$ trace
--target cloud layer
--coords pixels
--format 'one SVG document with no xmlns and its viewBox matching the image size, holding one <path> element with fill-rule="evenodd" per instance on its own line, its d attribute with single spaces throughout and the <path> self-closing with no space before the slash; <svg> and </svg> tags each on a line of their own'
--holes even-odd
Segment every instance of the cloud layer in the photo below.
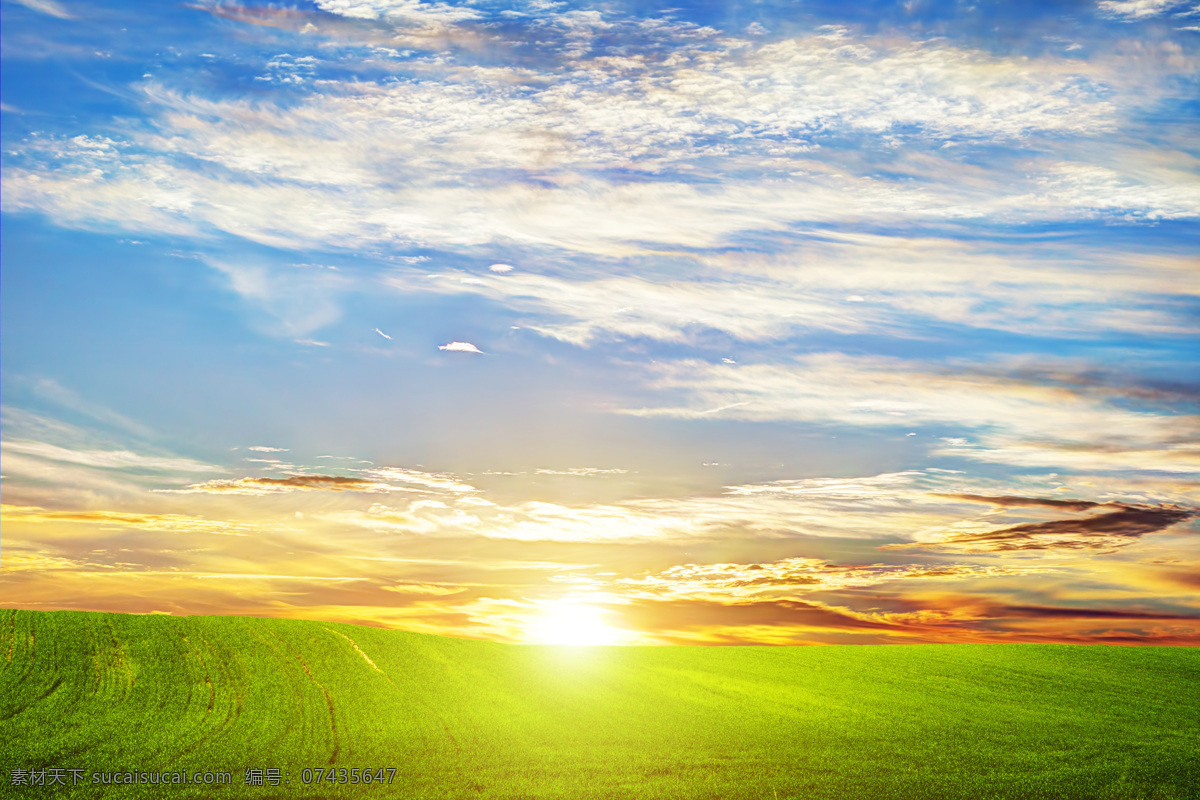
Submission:
<svg viewBox="0 0 1200 800">
<path fill-rule="evenodd" d="M 1109 0 L 1061 7 L 880 4 L 867 16 L 839 7 L 685 3 L 672 9 L 559 2 L 323 0 L 293 8 L 215 3 L 143 8 L 135 27 L 124 10 L 29 0 L 4 6 L 2 195 L 4 220 L 3 455 L 5 594 L 30 607 L 308 616 L 513 641 L 538 640 L 565 608 L 605 630 L 604 641 L 738 643 L 1049 641 L 1196 644 L 1200 387 L 1194 376 L 1200 288 L 1194 242 L 1200 211 L 1195 143 L 1196 9 L 1164 0 Z"/>
</svg>

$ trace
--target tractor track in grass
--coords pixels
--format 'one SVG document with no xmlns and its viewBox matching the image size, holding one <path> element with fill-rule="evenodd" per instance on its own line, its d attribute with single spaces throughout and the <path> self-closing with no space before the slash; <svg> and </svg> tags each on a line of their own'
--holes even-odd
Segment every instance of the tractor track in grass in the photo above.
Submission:
<svg viewBox="0 0 1200 800">
<path fill-rule="evenodd" d="M 240 718 L 244 709 L 246 694 L 237 690 L 237 685 L 225 679 L 224 684 L 232 693 L 234 700 L 233 707 L 219 724 L 222 729 L 231 726 Z M 216 689 L 217 683 L 213 681 L 207 660 L 199 648 L 196 653 L 203 667 L 205 684 L 209 691 L 209 696 L 206 713 L 210 713 L 215 710 Z M 201 635 L 200 641 L 205 649 L 212 655 L 217 654 L 210 641 Z M 229 673 L 226 670 L 226 679 Z M 219 656 L 216 661 L 220 663 Z M 222 677 L 219 673 L 218 678 Z"/>
<path fill-rule="evenodd" d="M 40 702 L 46 700 L 60 688 L 64 681 L 63 677 L 59 676 L 47 689 L 43 691 L 41 695 L 36 698 L 34 702 Z"/>
<path fill-rule="evenodd" d="M 216 687 L 201 648 L 207 648 L 211 653 L 213 649 L 210 643 L 203 637 L 199 635 L 200 645 L 194 644 L 186 633 L 180 632 L 180 638 L 185 645 L 185 656 L 189 659 L 193 657 L 199 661 L 203 675 L 204 684 L 208 694 L 203 719 L 198 725 L 205 726 L 215 708 Z M 233 708 L 222 721 L 215 722 L 194 741 L 174 754 L 172 758 L 179 759 L 216 740 L 220 733 L 234 725 L 242 714 L 244 706 L 244 695 L 234 689 L 236 701 Z"/>
<path fill-rule="evenodd" d="M 199 649 L 191 650 L 192 644 L 190 640 L 184 633 L 180 636 L 187 645 L 189 649 L 188 655 L 194 655 L 199 661 L 203 670 L 204 682 L 208 691 L 208 699 L 207 703 L 206 714 L 211 713 L 214 707 L 215 697 L 215 691 L 205 659 Z"/>
<path fill-rule="evenodd" d="M 449 726 L 444 717 L 430 704 L 420 697 L 415 690 L 413 696 L 414 700 L 434 718 L 438 721 L 447 737 L 457 752 L 461 753 L 462 749 L 458 741 L 451 731 Z M 390 674 L 379 668 L 376 664 L 359 646 L 354 640 L 344 634 L 326 627 L 326 631 L 336 635 L 347 641 L 357 654 L 363 658 L 373 669 L 383 675 L 393 687 L 397 685 Z M 414 682 L 414 689 L 418 688 Z"/>
<path fill-rule="evenodd" d="M 340 752 L 340 744 L 335 707 L 332 696 L 328 690 L 315 676 L 300 654 L 292 651 L 287 644 L 275 631 L 267 629 L 267 633 L 278 642 L 283 653 L 291 656 L 298 662 L 306 676 L 322 693 L 329 716 L 333 747 L 327 763 L 334 764 Z"/>
<path fill-rule="evenodd" d="M 294 689 L 299 690 L 299 684 L 292 678 L 291 671 L 286 669 L 288 649 L 286 645 L 275 632 L 268 629 L 264 629 L 252 623 L 248 626 L 247 634 L 260 643 L 266 652 L 270 652 L 274 658 L 274 663 L 279 665 L 281 675 Z M 284 739 L 296 728 L 296 718 L 304 718 L 305 708 L 301 702 L 295 714 L 289 714 L 272 741 L 272 744 Z M 292 696 L 298 696 L 298 690 Z"/>
<path fill-rule="evenodd" d="M 412 696 L 416 703 L 428 712 L 432 717 L 438 721 L 450 742 L 454 747 L 456 752 L 460 754 L 463 752 L 460 743 L 450 730 L 450 726 L 446 720 L 434 705 L 422 698 L 420 694 L 420 685 L 410 677 L 408 679 L 413 688 Z"/>
<path fill-rule="evenodd" d="M 56 688 L 52 686 L 50 690 L 41 696 L 28 700 L 22 704 L 17 704 L 0 717 L 0 721 L 6 721 L 16 717 L 33 706 Z M 6 670 L 10 668 L 12 652 L 15 646 L 15 640 L 16 636 L 15 625 L 16 612 L 14 610 L 10 619 L 10 641 L 8 651 L 8 659 L 6 663 Z M 16 679 L 15 683 L 23 683 L 29 676 L 32 671 L 33 663 L 33 657 L 31 651 L 28 665 L 25 669 Z M 32 625 L 26 635 L 26 643 L 33 642 Z M 32 651 L 32 645 L 28 648 Z"/>
<path fill-rule="evenodd" d="M 389 681 L 394 683 L 389 675 L 379 668 L 375 663 L 359 646 L 353 639 L 341 633 L 327 628 L 323 629 L 338 636 L 346 640 L 358 655 L 362 657 L 374 670 L 384 675 Z"/>
<path fill-rule="evenodd" d="M 92 670 L 92 695 L 96 695 L 100 692 L 103 680 L 103 668 L 101 662 L 101 649 L 98 643 L 94 630 L 89 627 L 87 632 L 88 634 L 88 640 L 91 652 Z"/>
<path fill-rule="evenodd" d="M 60 689 L 64 681 L 64 677 L 60 676 L 55 679 L 53 683 L 39 694 L 31 699 L 23 705 L 15 708 L 10 712 L 0 717 L 0 721 L 5 721 L 14 718 L 29 709 L 46 700 L 59 689 Z"/>
<path fill-rule="evenodd" d="M 340 751 L 337 722 L 333 700 L 327 688 L 316 679 L 308 665 L 299 654 L 292 654 L 300 664 L 307 676 L 323 693 L 329 713 L 333 744 L 333 750 L 327 763 L 334 764 Z"/>
<path fill-rule="evenodd" d="M 126 652 L 124 646 L 118 639 L 116 633 L 110 624 L 107 628 L 114 652 L 116 669 L 125 673 L 128 679 L 128 685 L 131 690 L 135 684 L 135 678 L 132 669 L 126 662 Z"/>
</svg>

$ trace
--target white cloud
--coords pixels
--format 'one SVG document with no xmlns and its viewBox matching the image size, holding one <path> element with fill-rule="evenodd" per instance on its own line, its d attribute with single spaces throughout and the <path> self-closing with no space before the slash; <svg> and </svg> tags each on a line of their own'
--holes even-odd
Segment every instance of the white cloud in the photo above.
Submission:
<svg viewBox="0 0 1200 800">
<path fill-rule="evenodd" d="M 1079 470 L 1146 471 L 1185 474 L 1196 474 L 1200 469 L 1200 445 L 1175 443 L 1165 444 L 1151 439 L 1144 442 L 1115 446 L 1103 442 L 1090 448 L 1087 442 L 1064 440 L 1045 442 L 1023 441 L 1021 435 L 985 436 L 980 443 L 965 442 L 938 447 L 931 451 L 932 455 L 965 457 L 981 461 L 1014 465 L 1030 468 L 1063 468 Z M 1188 419 L 1182 423 L 1185 430 L 1196 428 L 1196 419 Z"/>
<path fill-rule="evenodd" d="M 7 452 L 22 454 L 50 460 L 108 469 L 144 470 L 182 472 L 224 472 L 224 468 L 184 458 L 147 456 L 125 450 L 82 450 L 66 448 L 40 442 L 13 440 L 0 441 L 0 448 Z"/>
<path fill-rule="evenodd" d="M 383 481 L 404 483 L 417 486 L 430 490 L 460 494 L 477 492 L 476 488 L 463 482 L 456 476 L 446 473 L 432 473 L 411 469 L 395 467 L 379 467 L 362 470 L 363 474 L 370 476 Z"/>
<path fill-rule="evenodd" d="M 62 19 L 74 19 L 75 15 L 68 11 L 66 7 L 54 0 L 16 0 L 22 5 L 45 14 Z"/>
<path fill-rule="evenodd" d="M 915 424 L 937 424 L 968 428 L 977 432 L 968 440 L 949 441 L 933 453 L 1029 467 L 1057 466 L 1083 470 L 1127 469 L 1186 472 L 1200 469 L 1200 417 L 1127 407 L 1131 398 L 1118 386 L 1100 392 L 1073 385 L 1071 365 L 1022 376 L 1022 365 L 1015 363 L 933 365 L 895 359 L 824 353 L 799 357 L 786 364 L 717 365 L 696 360 L 658 364 L 654 388 L 686 394 L 683 406 L 634 409 L 625 412 L 636 415 L 702 418 L 717 411 L 745 420 L 789 420 L 831 423 L 860 427 L 910 427 Z"/>
<path fill-rule="evenodd" d="M 795 174 L 768 181 L 729 178 L 713 186 L 694 185 L 684 178 L 637 183 L 606 182 L 593 177 L 541 186 L 510 182 L 466 188 L 446 181 L 446 174 L 460 174 L 471 165 L 423 170 L 385 186 L 371 164 L 359 165 L 369 174 L 356 183 L 353 166 L 317 186 L 290 183 L 303 176 L 285 171 L 286 178 L 248 176 L 245 184 L 194 172 L 162 155 L 150 170 L 137 165 L 115 171 L 45 172 L 13 167 L 2 176 L 7 208 L 46 212 L 62 225 L 90 227 L 103 222 L 132 231 L 154 231 L 191 237 L 213 229 L 273 247 L 370 247 L 384 243 L 452 247 L 478 245 L 511 238 L 526 244 L 622 257 L 645 252 L 647 246 L 713 248 L 728 246 L 739 233 L 753 231 L 776 235 L 797 224 L 870 221 L 874 224 L 950 222 L 990 219 L 1003 224 L 1107 218 L 1130 222 L 1196 218 L 1200 213 L 1194 181 L 1183 169 L 1169 169 L 1152 181 L 1122 172 L 1113 166 L 1038 164 L 1027 179 L 1001 165 L 985 170 L 977 184 L 955 183 L 949 173 L 963 168 L 947 160 L 923 184 L 879 181 L 815 162 L 790 164 Z M 314 287 L 314 292 L 290 298 L 292 305 L 270 310 L 294 330 L 318 327 L 336 318 L 325 301 L 329 287 Z M 236 291 L 254 299 L 270 297 L 252 275 L 227 270 Z M 273 143 L 269 152 L 326 150 L 328 142 L 316 139 L 306 144 Z M 356 147 L 352 140 L 327 149 Z"/>
<path fill-rule="evenodd" d="M 294 269 L 285 270 L 267 263 L 255 263 L 247 259 L 238 261 L 216 258 L 205 258 L 208 264 L 226 277 L 232 290 L 268 315 L 269 321 L 264 327 L 271 334 L 295 339 L 305 344 L 326 345 L 304 336 L 334 322 L 340 317 L 340 309 L 335 300 L 337 291 L 347 285 L 347 279 L 336 272 L 299 272 Z"/>
<path fill-rule="evenodd" d="M 1071 206 L 1080 217 L 1096 217 L 1115 216 L 1149 221 L 1200 217 L 1200 187 L 1193 181 L 1183 181 L 1174 176 L 1162 181 L 1146 181 L 1113 168 L 1093 164 L 1064 162 L 1051 165 L 1037 180 L 1038 188 L 1027 195 L 1011 197 L 1005 201 L 1027 213 L 1039 209 L 1051 211 Z"/>
<path fill-rule="evenodd" d="M 1011 523 L 1068 513 L 1060 510 L 1012 509 L 1001 513 L 955 495 L 1023 495 L 1033 497 L 1077 497 L 1098 499 L 1106 487 L 1090 478 L 1077 480 L 1068 486 L 1054 477 L 1028 476 L 1006 480 L 988 480 L 944 470 L 924 470 L 851 478 L 816 478 L 730 486 L 721 494 L 674 498 L 658 498 L 576 506 L 529 501 L 512 505 L 446 502 L 426 498 L 399 508 L 377 503 L 364 510 L 337 511 L 321 517 L 327 521 L 358 528 L 437 537 L 476 537 L 533 542 L 620 542 L 653 541 L 665 543 L 702 539 L 734 540 L 821 537 L 863 541 L 919 542 L 936 539 L 950 526 L 983 525 L 997 529 Z M 872 583 L 888 579 L 886 570 L 864 570 Z M 1153 483 L 1145 485 L 1151 498 L 1163 493 Z M 1168 484 L 1165 497 L 1178 496 Z"/>
<path fill-rule="evenodd" d="M 53 379 L 42 377 L 27 379 L 16 377 L 14 382 L 27 385 L 39 396 L 55 403 L 60 406 L 80 413 L 100 422 L 120 428 L 139 437 L 148 438 L 154 434 L 147 427 L 104 406 L 86 399 L 73 390 L 63 386 Z"/>
<path fill-rule="evenodd" d="M 415 23 L 449 23 L 478 18 L 481 13 L 468 7 L 438 2 L 423 2 L 419 0 L 316 0 L 317 7 L 326 12 L 357 19 L 373 20 L 380 19 L 390 19 L 410 24 Z"/>
<path fill-rule="evenodd" d="M 511 265 L 498 263 L 490 265 L 489 270 L 492 272 L 500 274 L 504 274 L 512 272 L 513 268 Z"/>
<path fill-rule="evenodd" d="M 1072 60 L 1000 58 L 938 41 L 908 42 L 826 33 L 758 45 L 742 40 L 707 39 L 704 49 L 674 41 L 669 55 L 650 52 L 572 62 L 548 84 L 526 67 L 431 67 L 420 80 L 378 84 L 329 81 L 286 109 L 260 101 L 205 99 L 150 83 L 142 88 L 156 116 L 124 141 L 28 140 L 23 161 L 4 172 L 5 208 L 39 209 L 67 225 L 108 224 L 187 235 L 214 230 L 284 248 L 398 243 L 465 245 L 504 239 L 612 254 L 637 251 L 645 243 L 716 247 L 741 230 L 777 231 L 797 222 L 998 218 L 1009 223 L 1103 214 L 1155 219 L 1195 216 L 1194 183 L 1186 169 L 1147 183 L 1120 171 L 1121 155 L 1105 159 L 1116 177 L 1068 175 L 1035 157 L 1016 171 L 1007 163 L 988 168 L 930 158 L 924 168 L 913 162 L 919 181 L 879 180 L 843 151 L 816 147 L 822 136 L 885 136 L 940 145 L 942 140 L 1021 143 L 1032 136 L 1091 137 L 1120 128 L 1122 110 L 1145 102 L 1146 86 L 1116 94 L 1103 83 L 1117 72 Z M 341 12 L 379 16 L 419 8 L 414 3 L 346 4 Z M 1098 182 L 1119 190 L 1099 209 L 1088 189 Z M 554 23 L 594 30 L 598 20 L 561 14 Z M 230 274 L 248 295 L 261 295 L 254 275 Z M 651 180 L 633 183 L 603 176 L 611 169 L 639 173 Z M 487 175 L 521 171 L 538 182 L 499 181 Z M 718 180 L 697 187 L 692 176 Z M 206 162 L 228 172 L 213 176 Z"/>
<path fill-rule="evenodd" d="M 690 341 L 701 331 L 715 328 L 747 341 L 775 340 L 815 329 L 846 333 L 878 331 L 917 337 L 930 319 L 971 327 L 1068 337 L 1090 337 L 1117 329 L 1157 335 L 1200 335 L 1184 303 L 1163 300 L 1166 295 L 1200 295 L 1191 259 L 1078 248 L 1070 253 L 1024 243 L 1019 246 L 975 245 L 943 239 L 842 235 L 763 257 L 739 252 L 699 256 L 689 264 L 686 282 L 674 276 L 594 275 L 581 267 L 570 278 L 527 271 L 500 279 L 454 271 L 436 273 L 396 272 L 386 281 L 406 293 L 477 294 L 534 316 L 524 327 L 579 346 L 610 337 L 642 337 L 675 342 Z"/>
<path fill-rule="evenodd" d="M 90 507 L 98 502 L 110 502 L 115 499 L 124 504 L 140 502 L 145 499 L 146 485 L 172 485 L 178 482 L 177 473 L 158 472 L 150 475 L 132 475 L 127 472 L 50 460 L 20 454 L 6 448 L 3 452 L 3 496 L 6 502 L 25 505 L 36 505 L 50 507 Z"/>
<path fill-rule="evenodd" d="M 1132 21 L 1161 15 L 1185 3 L 1180 0 L 1100 0 L 1097 5 L 1098 9 L 1105 15 Z"/>
<path fill-rule="evenodd" d="M 798 534 L 866 537 L 865 521 L 872 515 L 860 506 L 856 515 L 851 504 L 825 492 L 812 492 L 819 500 L 799 500 L 797 496 L 778 492 L 756 497 L 733 489 L 726 496 L 634 501 L 620 504 L 575 507 L 543 502 L 527 502 L 512 506 L 474 507 L 470 513 L 439 502 L 418 501 L 401 510 L 377 504 L 367 512 L 340 512 L 335 521 L 369 528 L 390 529 L 422 535 L 457 536 L 467 535 L 526 541 L 578 541 L 671 540 L 732 535 L 773 537 Z M 870 497 L 894 492 L 919 476 L 915 473 L 902 478 L 863 479 L 855 500 L 877 514 L 881 508 Z M 925 528 L 943 517 L 917 514 L 898 524 Z M 878 534 L 886 523 L 876 519 L 873 536 Z M 846 492 L 855 481 L 843 481 Z M 822 507 L 831 501 L 836 509 Z"/>
<path fill-rule="evenodd" d="M 438 346 L 439 350 L 455 352 L 460 352 L 482 354 L 482 352 L 473 344 L 465 342 L 454 341 L 447 344 Z"/>
<path fill-rule="evenodd" d="M 412 276 L 395 276 L 388 281 L 397 288 L 456 293 L 475 293 L 494 297 L 515 308 L 552 315 L 548 320 L 526 326 L 545 335 L 576 344 L 585 344 L 603 333 L 679 341 L 687 339 L 687 328 L 718 328 L 747 339 L 763 339 L 785 333 L 790 327 L 805 326 L 849 332 L 864 330 L 866 323 L 830 309 L 830 304 L 792 288 L 761 279 L 694 280 L 688 283 L 670 282 L 657 283 L 634 277 L 617 277 L 595 280 L 570 280 L 524 272 L 516 276 L 464 284 L 458 275 L 436 276 L 433 281 L 419 280 Z"/>
<path fill-rule="evenodd" d="M 388 340 L 392 340 L 391 336 L 385 333 L 378 328 L 375 328 L 374 331 L 382 337 Z"/>
<path fill-rule="evenodd" d="M 257 446 L 250 446 L 246 449 L 253 451 L 267 453 L 272 452 L 288 452 L 288 448 L 279 448 L 267 446 Z"/>
</svg>

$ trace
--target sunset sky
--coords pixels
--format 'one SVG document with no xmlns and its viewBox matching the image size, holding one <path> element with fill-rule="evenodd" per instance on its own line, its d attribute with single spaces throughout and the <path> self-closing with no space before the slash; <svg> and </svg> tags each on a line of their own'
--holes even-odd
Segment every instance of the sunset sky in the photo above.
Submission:
<svg viewBox="0 0 1200 800">
<path fill-rule="evenodd" d="M 0 602 L 3 607 L 312 618 L 512 642 L 783 644 L 1051 641 L 1200 645 L 1200 5 L 1170 0 L 1075 2 L 555 2 L 551 0 L 336 0 L 258 5 L 2 0 L 2 532 Z"/>
</svg>

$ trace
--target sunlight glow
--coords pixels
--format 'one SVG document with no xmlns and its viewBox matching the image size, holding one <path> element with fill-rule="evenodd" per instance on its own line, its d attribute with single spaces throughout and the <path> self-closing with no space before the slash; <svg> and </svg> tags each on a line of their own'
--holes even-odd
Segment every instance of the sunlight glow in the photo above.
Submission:
<svg viewBox="0 0 1200 800">
<path fill-rule="evenodd" d="M 541 618 L 534 622 L 529 631 L 530 639 L 536 643 L 573 646 L 619 645 L 625 637 L 625 632 L 607 625 L 604 620 L 604 612 L 594 607 L 572 603 L 550 605 Z"/>
</svg>

